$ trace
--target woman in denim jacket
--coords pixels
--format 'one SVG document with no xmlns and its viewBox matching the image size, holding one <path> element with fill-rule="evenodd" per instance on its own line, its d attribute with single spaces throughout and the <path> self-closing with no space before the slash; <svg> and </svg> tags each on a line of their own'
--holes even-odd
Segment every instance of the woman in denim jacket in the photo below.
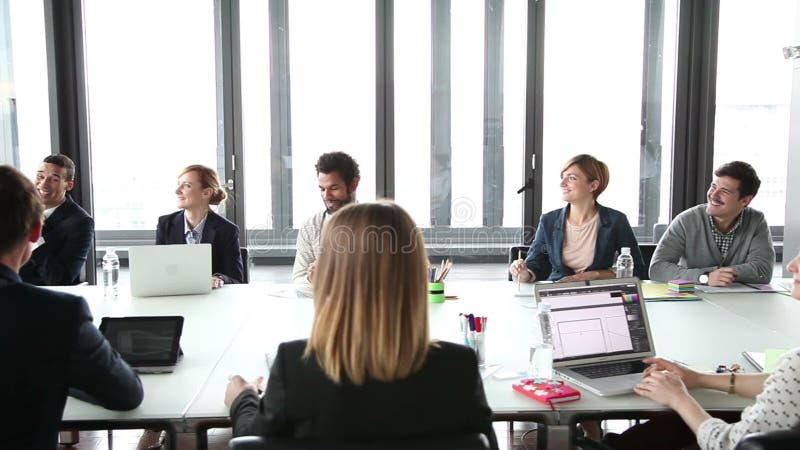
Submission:
<svg viewBox="0 0 800 450">
<path fill-rule="evenodd" d="M 533 243 L 524 261 L 514 261 L 509 269 L 514 279 L 526 282 L 538 280 L 567 281 L 613 278 L 615 274 L 613 268 L 617 256 L 623 247 L 629 247 L 634 261 L 634 275 L 640 278 L 646 277 L 647 269 L 644 264 L 636 239 L 626 217 L 622 212 L 600 205 L 596 199 L 607 187 L 609 180 L 609 171 L 607 165 L 590 155 L 582 154 L 570 159 L 563 167 L 561 174 L 562 199 L 568 203 L 563 208 L 543 214 L 539 223 Z"/>
</svg>

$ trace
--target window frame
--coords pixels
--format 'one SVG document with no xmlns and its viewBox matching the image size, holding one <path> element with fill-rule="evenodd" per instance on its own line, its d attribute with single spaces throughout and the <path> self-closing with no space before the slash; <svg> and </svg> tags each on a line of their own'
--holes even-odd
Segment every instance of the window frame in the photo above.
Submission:
<svg viewBox="0 0 800 450">
<path fill-rule="evenodd" d="M 719 0 L 679 0 L 679 9 L 675 112 L 673 122 L 672 190 L 670 204 L 670 217 L 704 200 L 705 189 L 711 179 L 713 154 L 714 106 Z M 523 169 L 533 180 L 533 188 L 524 192 L 522 227 L 497 227 L 497 217 L 502 217 L 502 190 L 489 189 L 488 180 L 501 185 L 506 181 L 496 156 L 503 143 L 485 128 L 484 137 L 489 139 L 483 154 L 490 163 L 483 166 L 486 179 L 483 195 L 484 227 L 463 229 L 440 226 L 423 229 L 432 255 L 472 257 L 473 248 L 476 260 L 495 260 L 506 255 L 507 246 L 531 240 L 541 212 L 541 176 L 534 168 L 542 168 L 542 121 L 546 0 L 528 0 L 526 107 Z M 84 63 L 81 0 L 44 0 L 51 111 L 52 153 L 62 152 L 76 160 L 80 182 L 72 195 L 88 212 L 93 212 L 91 166 Z M 289 103 L 287 0 L 269 0 L 271 83 L 270 103 L 272 132 L 270 156 L 273 165 L 272 194 L 273 230 L 242 230 L 242 244 L 254 248 L 256 256 L 291 258 L 298 224 L 292 224 L 292 202 L 291 169 L 285 162 L 291 159 L 291 121 Z M 213 0 L 217 30 L 218 115 L 221 125 L 218 140 L 218 165 L 226 180 L 233 180 L 233 187 L 244 186 L 242 166 L 243 161 L 238 16 L 239 0 Z M 394 148 L 393 29 L 393 0 L 376 0 L 376 24 L 376 196 L 393 198 L 396 191 L 394 175 L 396 153 Z M 498 108 L 497 77 L 487 69 L 490 61 L 502 60 L 496 34 L 500 14 L 487 14 L 485 70 L 485 116 Z M 658 140 L 660 112 L 654 105 L 661 102 L 654 77 L 644 76 L 642 123 L 650 122 L 642 137 L 642 153 L 655 154 L 659 150 L 648 145 Z M 647 8 L 644 73 L 660 73 L 656 51 L 663 22 L 664 0 L 647 0 Z M 154 242 L 153 231 L 101 230 L 97 234 L 97 246 L 126 246 Z M 245 193 L 240 189 L 225 214 L 244 229 Z M 643 225 L 632 227 L 642 243 L 652 238 L 652 220 L 645 219 Z M 432 140 L 445 143 L 451 131 L 441 116 Z M 450 0 L 430 0 L 433 13 L 447 11 Z M 772 226 L 774 240 L 779 244 L 783 236 L 783 226 Z M 503 0 L 484 0 L 485 8 L 499 9 Z M 450 102 L 434 98 L 439 113 Z M 787 190 L 800 181 L 789 180 Z M 642 189 L 658 189 L 657 183 Z M 655 206 L 639 205 L 649 211 Z M 433 74 L 444 72 L 440 67 Z"/>
</svg>

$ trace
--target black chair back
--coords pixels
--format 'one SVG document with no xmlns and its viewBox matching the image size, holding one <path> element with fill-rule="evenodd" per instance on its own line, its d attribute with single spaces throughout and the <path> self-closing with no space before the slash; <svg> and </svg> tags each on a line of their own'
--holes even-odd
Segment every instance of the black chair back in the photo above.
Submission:
<svg viewBox="0 0 800 450">
<path fill-rule="evenodd" d="M 249 250 L 245 247 L 240 247 L 240 252 L 242 260 L 243 266 L 243 275 L 244 279 L 241 281 L 246 284 L 249 284 L 250 280 L 250 271 L 251 261 L 249 257 Z"/>
<path fill-rule="evenodd" d="M 387 440 L 373 440 L 357 441 L 305 439 L 279 438 L 267 438 L 256 436 L 245 436 L 232 439 L 229 443 L 229 450 L 287 450 L 292 449 L 315 450 L 404 450 L 408 449 L 423 450 L 455 449 L 464 450 L 486 450 L 490 448 L 489 441 L 482 433 L 469 433 L 468 434 L 428 437 L 407 438 Z"/>
<path fill-rule="evenodd" d="M 639 243 L 639 248 L 643 258 L 646 270 L 646 276 L 641 280 L 649 280 L 649 267 L 655 250 L 658 244 L 643 244 Z"/>
<path fill-rule="evenodd" d="M 755 433 L 745 436 L 734 448 L 734 450 L 794 450 L 800 448 L 800 429 L 796 428 L 787 430 L 778 430 L 760 433 Z"/>
</svg>

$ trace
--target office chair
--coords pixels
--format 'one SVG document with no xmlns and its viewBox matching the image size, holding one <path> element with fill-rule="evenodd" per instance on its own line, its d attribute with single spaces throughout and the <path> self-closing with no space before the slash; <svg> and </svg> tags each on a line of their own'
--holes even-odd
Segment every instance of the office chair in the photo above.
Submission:
<svg viewBox="0 0 800 450">
<path fill-rule="evenodd" d="M 234 438 L 229 442 L 229 450 L 285 450 L 292 449 L 315 450 L 366 450 L 370 449 L 385 450 L 403 450 L 407 449 L 424 450 L 437 450 L 447 448 L 456 448 L 464 450 L 489 450 L 489 442 L 485 435 L 478 433 L 468 433 L 468 434 L 383 440 L 347 441 L 333 439 L 326 440 L 316 439 L 268 438 L 257 436 L 246 436 Z"/>
<path fill-rule="evenodd" d="M 649 243 L 641 244 L 640 242 L 639 247 L 644 263 L 646 270 L 646 276 L 641 280 L 649 280 L 649 267 L 655 250 L 657 246 L 656 244 L 647 244 Z"/>
<path fill-rule="evenodd" d="M 665 232 L 668 226 L 668 224 L 654 224 L 653 227 L 653 243 L 657 244 L 658 243 Z"/>
<path fill-rule="evenodd" d="M 787 450 L 800 448 L 800 427 L 787 430 L 778 430 L 767 432 L 749 434 L 734 447 L 734 450 Z"/>
<path fill-rule="evenodd" d="M 248 248 L 244 247 L 240 247 L 240 252 L 242 260 L 243 266 L 243 275 L 244 279 L 241 281 L 245 284 L 249 284 L 250 278 L 250 268 L 252 261 L 250 260 Z"/>
</svg>

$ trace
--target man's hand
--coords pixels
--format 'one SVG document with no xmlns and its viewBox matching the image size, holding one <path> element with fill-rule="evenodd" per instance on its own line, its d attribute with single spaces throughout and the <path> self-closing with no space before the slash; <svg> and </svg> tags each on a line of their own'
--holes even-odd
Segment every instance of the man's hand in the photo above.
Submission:
<svg viewBox="0 0 800 450">
<path fill-rule="evenodd" d="M 525 264 L 524 260 L 516 260 L 509 266 L 509 271 L 511 274 L 513 279 L 523 282 L 531 281 L 532 277 Z"/>
<path fill-rule="evenodd" d="M 707 285 L 711 286 L 724 287 L 734 282 L 738 274 L 735 268 L 731 267 L 721 267 L 718 269 L 713 271 L 708 274 L 709 278 Z"/>
<path fill-rule="evenodd" d="M 263 386 L 264 390 L 266 388 L 266 384 L 262 376 L 251 382 L 247 382 L 244 378 L 239 375 L 233 375 L 229 377 L 229 381 L 226 389 L 224 401 L 227 408 L 230 409 L 233 402 L 238 396 L 242 392 L 249 389 L 259 394 L 259 387 Z"/>
<path fill-rule="evenodd" d="M 221 278 L 214 276 L 212 276 L 212 288 L 215 289 L 220 288 L 224 286 L 224 282 Z"/>
<path fill-rule="evenodd" d="M 317 264 L 317 260 L 311 262 L 308 267 L 307 270 L 307 279 L 309 283 L 313 284 L 314 280 L 316 266 Z"/>
</svg>

